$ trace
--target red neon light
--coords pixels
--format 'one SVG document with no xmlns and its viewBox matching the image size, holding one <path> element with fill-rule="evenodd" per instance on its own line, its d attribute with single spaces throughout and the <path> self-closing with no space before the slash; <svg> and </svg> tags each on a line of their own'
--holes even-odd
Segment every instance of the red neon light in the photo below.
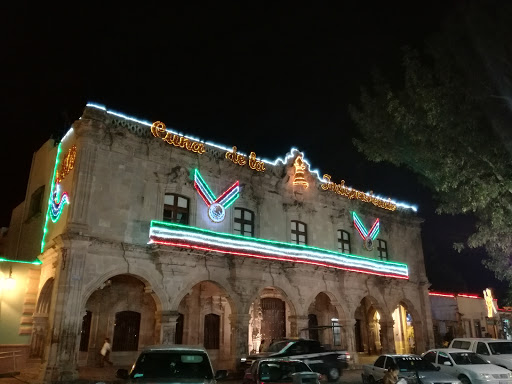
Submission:
<svg viewBox="0 0 512 384">
<path fill-rule="evenodd" d="M 470 298 L 480 299 L 482 297 L 477 296 L 479 295 L 463 294 L 458 294 L 457 296 L 461 297 Z"/>
<path fill-rule="evenodd" d="M 229 188 L 219 197 L 213 202 L 216 203 L 220 201 L 229 193 L 235 188 L 239 185 L 239 181 L 237 181 Z"/>
<path fill-rule="evenodd" d="M 402 279 L 408 279 L 408 277 L 394 274 L 379 273 L 371 271 L 339 266 L 326 263 L 312 261 L 302 260 L 291 258 L 271 256 L 261 255 L 249 253 L 225 250 L 213 248 L 203 247 L 196 245 L 187 244 L 161 240 L 152 240 L 153 242 L 158 244 L 175 246 L 208 251 L 212 251 L 226 254 L 230 254 L 250 257 L 262 259 L 267 259 L 281 261 L 290 261 L 298 263 L 309 264 L 339 269 L 348 271 L 368 274 L 386 277 L 392 277 Z"/>
<path fill-rule="evenodd" d="M 453 298 L 456 297 L 452 294 L 448 294 L 433 292 L 429 292 L 429 295 L 432 296 L 434 296 L 449 297 Z"/>
<path fill-rule="evenodd" d="M 374 223 L 370 230 L 368 232 L 368 236 L 370 236 L 370 235 L 374 229 L 379 223 L 379 219 L 377 217 L 377 219 Z"/>
<path fill-rule="evenodd" d="M 209 202 L 204 195 L 200 189 L 197 185 L 197 183 L 195 183 L 194 186 L 197 191 L 202 198 L 205 203 L 208 207 L 210 207 L 210 203 Z"/>
</svg>

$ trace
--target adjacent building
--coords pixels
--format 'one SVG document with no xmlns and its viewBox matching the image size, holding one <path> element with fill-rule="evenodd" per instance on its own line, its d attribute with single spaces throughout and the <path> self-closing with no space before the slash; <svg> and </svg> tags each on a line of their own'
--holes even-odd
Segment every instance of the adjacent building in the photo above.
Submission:
<svg viewBox="0 0 512 384">
<path fill-rule="evenodd" d="M 276 339 L 287 337 L 312 337 L 333 348 L 347 349 L 353 356 L 422 351 L 434 345 L 429 294 L 421 241 L 420 219 L 412 207 L 347 187 L 344 181 L 335 182 L 349 163 L 333 165 L 327 172 L 338 176 L 315 173 L 301 152 L 294 149 L 275 161 L 261 160 L 254 152 L 240 153 L 235 146 L 226 147 L 173 132 L 160 122 L 143 122 L 90 103 L 60 143 L 49 141 L 35 154 L 24 203 L 15 209 L 6 253 L 17 260 L 41 261 L 35 309 L 32 315 L 30 356 L 41 360 L 43 377 L 55 380 L 75 378 L 79 365 L 96 365 L 104 337 L 112 339 L 112 360 L 117 364 L 130 364 L 143 346 L 164 343 L 204 344 L 217 368 L 235 369 L 239 359 Z"/>
</svg>

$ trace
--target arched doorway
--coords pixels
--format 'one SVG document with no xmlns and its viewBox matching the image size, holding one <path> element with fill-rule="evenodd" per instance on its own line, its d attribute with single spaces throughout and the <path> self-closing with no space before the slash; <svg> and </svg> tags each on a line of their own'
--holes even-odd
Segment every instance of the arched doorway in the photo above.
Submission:
<svg viewBox="0 0 512 384">
<path fill-rule="evenodd" d="M 44 354 L 45 343 L 48 331 L 48 317 L 51 305 L 54 285 L 54 278 L 49 278 L 42 287 L 37 303 L 35 312 L 33 315 L 33 327 L 30 352 L 30 358 L 43 358 Z"/>
<path fill-rule="evenodd" d="M 278 289 L 274 287 L 265 287 L 260 294 L 258 298 L 251 303 L 250 310 L 249 336 L 248 353 L 254 353 L 264 349 L 274 341 L 285 338 L 292 335 L 292 328 L 294 328 L 296 334 L 296 321 L 292 321 L 292 316 L 295 317 L 295 311 L 283 293 Z"/>
<path fill-rule="evenodd" d="M 336 307 L 332 303 L 330 297 L 325 293 L 321 291 L 315 298 L 308 308 L 308 323 L 309 327 L 308 332 L 301 332 L 300 337 L 307 337 L 318 340 L 325 345 L 329 345 L 335 348 L 341 348 L 342 344 L 342 335 L 340 321 L 340 315 Z M 313 320 L 311 319 L 316 319 L 316 327 Z M 346 346 L 346 340 L 344 342 Z"/>
<path fill-rule="evenodd" d="M 203 281 L 193 286 L 189 292 L 181 301 L 178 308 L 179 315 L 176 330 L 176 342 L 180 339 L 183 344 L 202 345 L 207 349 L 215 369 L 231 369 L 234 362 L 232 356 L 233 336 L 231 330 L 232 325 L 231 321 L 234 317 L 234 308 L 226 291 L 219 285 L 211 281 Z"/>
<path fill-rule="evenodd" d="M 400 303 L 394 311 L 392 315 L 394 322 L 393 329 L 394 335 L 395 349 L 397 353 L 402 354 L 416 353 L 416 349 L 415 332 L 413 324 L 413 318 L 404 303 Z"/>
<path fill-rule="evenodd" d="M 380 307 L 376 304 L 375 300 L 369 297 L 364 297 L 361 302 L 355 313 L 355 329 L 356 351 L 362 353 L 369 355 L 379 355 L 382 351 L 383 335 L 381 331 L 381 327 L 380 323 L 382 316 Z"/>
<path fill-rule="evenodd" d="M 79 365 L 97 366 L 99 362 L 99 352 L 106 337 L 110 338 L 112 345 L 111 360 L 117 365 L 130 365 L 136 358 L 139 352 L 143 347 L 159 343 L 160 336 L 157 327 L 157 304 L 150 291 L 146 289 L 146 284 L 135 275 L 121 274 L 112 277 L 104 282 L 98 289 L 93 292 L 86 302 L 80 337 Z"/>
</svg>

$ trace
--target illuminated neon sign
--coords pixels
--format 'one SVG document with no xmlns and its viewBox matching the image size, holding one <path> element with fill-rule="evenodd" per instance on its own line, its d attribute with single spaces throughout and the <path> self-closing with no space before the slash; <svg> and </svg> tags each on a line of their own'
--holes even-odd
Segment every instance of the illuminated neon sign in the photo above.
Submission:
<svg viewBox="0 0 512 384">
<path fill-rule="evenodd" d="M 295 172 L 293 184 L 296 185 L 300 185 L 307 189 L 309 185 L 305 178 L 305 173 L 306 165 L 305 165 L 301 155 L 298 155 L 294 162 Z"/>
<path fill-rule="evenodd" d="M 327 174 L 324 174 L 324 184 L 320 187 L 324 190 L 329 190 L 335 193 L 340 195 L 345 196 L 350 199 L 356 199 L 365 202 L 371 203 L 378 207 L 394 211 L 397 209 L 397 204 L 391 201 L 391 199 L 385 200 L 381 198 L 377 197 L 373 195 L 373 190 L 367 193 L 350 188 L 345 186 L 345 181 L 341 180 L 340 184 L 337 184 L 331 181 L 331 176 Z"/>
<path fill-rule="evenodd" d="M 255 152 L 250 152 L 248 162 L 245 156 L 237 152 L 237 148 L 235 145 L 231 151 L 226 151 L 225 158 L 232 161 L 234 163 L 243 166 L 247 163 L 251 169 L 262 172 L 266 170 L 265 166 L 263 161 L 257 160 Z"/>
<path fill-rule="evenodd" d="M 208 208 L 208 217 L 214 222 L 218 223 L 223 221 L 225 217 L 225 209 L 229 207 L 239 196 L 239 181 L 237 181 L 217 198 L 202 177 L 198 169 L 195 169 L 194 174 L 194 186 L 195 188 L 206 204 Z"/>
<path fill-rule="evenodd" d="M 358 216 L 354 211 L 353 216 L 354 225 L 364 242 L 364 247 L 369 251 L 373 250 L 373 242 L 378 235 L 380 228 L 380 222 L 378 218 L 376 220 L 369 231 L 367 231 L 364 225 Z"/>
<path fill-rule="evenodd" d="M 493 301 L 494 300 L 492 294 L 491 290 L 488 288 L 483 291 L 485 302 L 487 309 L 487 317 L 492 318 L 497 311 Z"/>
<path fill-rule="evenodd" d="M 70 199 L 67 192 L 60 193 L 60 184 L 71 171 L 74 167 L 76 158 L 77 149 L 75 145 L 70 148 L 64 158 L 60 170 L 57 170 L 59 165 L 59 157 L 62 147 L 62 141 L 58 146 L 53 175 L 51 184 L 52 188 L 51 188 L 47 211 L 41 244 L 41 253 L 44 251 L 45 239 L 48 228 L 48 219 L 55 223 L 59 220 L 66 205 L 70 203 Z"/>
<path fill-rule="evenodd" d="M 183 148 L 195 153 L 202 154 L 206 151 L 203 143 L 193 141 L 183 136 L 166 131 L 166 125 L 159 121 L 157 121 L 152 124 L 151 129 L 152 134 L 156 137 L 161 139 L 171 145 L 178 147 Z"/>
<path fill-rule="evenodd" d="M 209 251 L 246 257 L 301 263 L 339 269 L 354 272 L 404 279 L 408 279 L 408 266 L 403 263 L 384 261 L 336 252 L 320 248 L 230 234 L 212 231 L 180 224 L 155 221 L 151 221 L 150 231 L 150 243 L 154 243 L 177 247 L 194 249 L 204 251 Z"/>
</svg>

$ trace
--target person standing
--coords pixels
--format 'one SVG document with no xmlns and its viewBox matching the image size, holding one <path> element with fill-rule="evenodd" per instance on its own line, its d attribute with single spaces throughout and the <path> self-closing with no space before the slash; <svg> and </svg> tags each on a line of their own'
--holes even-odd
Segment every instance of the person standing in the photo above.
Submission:
<svg viewBox="0 0 512 384">
<path fill-rule="evenodd" d="M 110 357 L 111 347 L 110 340 L 109 338 L 105 338 L 105 340 L 100 352 L 101 356 L 102 356 L 100 364 L 102 368 L 103 367 L 105 362 L 111 365 L 114 363 L 110 361 Z"/>
<path fill-rule="evenodd" d="M 383 384 L 396 384 L 398 380 L 398 376 L 399 370 L 398 366 L 393 364 L 388 369 L 385 374 L 383 378 Z"/>
</svg>

